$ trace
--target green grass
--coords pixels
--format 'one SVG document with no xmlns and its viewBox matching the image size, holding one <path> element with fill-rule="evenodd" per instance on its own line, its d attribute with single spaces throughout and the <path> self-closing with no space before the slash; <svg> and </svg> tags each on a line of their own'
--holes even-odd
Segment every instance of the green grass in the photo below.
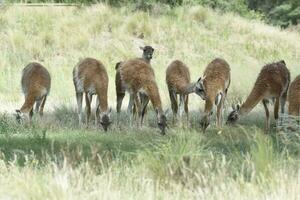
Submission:
<svg viewBox="0 0 300 200">
<path fill-rule="evenodd" d="M 76 127 L 70 128 L 49 126 L 35 122 L 30 126 L 26 125 L 17 125 L 12 118 L 4 115 L 0 117 L 3 128 L 0 135 L 0 150 L 1 154 L 0 171 L 0 182 L 2 186 L 0 190 L 0 198 L 25 198 L 38 199 L 46 195 L 49 199 L 62 198 L 68 199 L 73 198 L 127 199 L 148 198 L 197 198 L 213 199 L 217 198 L 234 199 L 293 197 L 294 193 L 288 193 L 285 188 L 298 188 L 299 153 L 300 141 L 282 134 L 267 136 L 259 128 L 247 126 L 233 128 L 224 127 L 221 133 L 212 127 L 205 135 L 192 127 L 191 129 L 170 127 L 166 136 L 162 136 L 154 129 L 145 128 L 141 130 L 116 128 L 106 133 L 92 126 L 88 129 Z M 58 118 L 47 116 L 54 123 Z M 284 196 L 275 197 L 277 192 Z"/>
<path fill-rule="evenodd" d="M 232 76 L 232 80 L 224 114 L 224 119 L 227 115 L 231 104 L 244 100 L 251 88 L 261 67 L 268 62 L 284 59 L 294 78 L 300 71 L 298 65 L 299 61 L 300 37 L 299 33 L 291 31 L 283 31 L 266 25 L 259 21 L 250 21 L 230 13 L 221 14 L 204 7 L 179 7 L 172 9 L 165 9 L 158 7 L 149 13 L 139 11 L 133 12 L 130 7 L 112 8 L 103 4 L 87 7 L 55 7 L 31 8 L 15 6 L 0 8 L 0 106 L 0 199 L 40 199 L 46 197 L 50 199 L 252 199 L 296 199 L 299 191 L 299 169 L 300 139 L 298 133 L 271 130 L 271 135 L 264 135 L 264 113 L 260 105 L 240 120 L 238 126 L 219 129 L 212 125 L 205 134 L 200 131 L 199 123 L 204 103 L 195 95 L 191 95 L 190 109 L 191 113 L 189 128 L 170 125 L 166 136 L 161 136 L 156 126 L 154 112 L 149 110 L 144 128 L 130 127 L 126 113 L 122 112 L 120 125 L 116 123 L 116 113 L 112 114 L 113 124 L 107 133 L 91 124 L 89 128 L 80 127 L 77 122 L 76 106 L 72 77 L 72 69 L 80 59 L 88 56 L 98 58 L 105 64 L 110 78 L 109 89 L 109 105 L 115 109 L 114 75 L 115 71 L 114 66 L 116 62 L 141 55 L 139 45 L 152 45 L 155 49 L 152 65 L 156 74 L 164 109 L 170 108 L 165 81 L 165 69 L 172 60 L 179 59 L 183 61 L 189 66 L 193 80 L 197 80 L 208 63 L 215 57 L 222 57 L 230 63 Z M 21 92 L 20 79 L 22 69 L 29 61 L 39 61 L 48 68 L 52 76 L 51 93 L 46 104 L 44 118 L 35 117 L 33 124 L 17 124 L 12 113 L 21 106 L 23 99 Z M 136 38 L 140 33 L 144 33 L 145 39 Z M 171 122 L 171 114 L 167 118 Z"/>
</svg>

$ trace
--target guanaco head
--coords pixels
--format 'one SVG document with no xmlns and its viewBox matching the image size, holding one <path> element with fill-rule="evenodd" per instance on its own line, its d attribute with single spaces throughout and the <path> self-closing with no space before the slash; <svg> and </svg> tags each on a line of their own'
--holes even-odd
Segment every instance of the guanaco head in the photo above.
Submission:
<svg viewBox="0 0 300 200">
<path fill-rule="evenodd" d="M 210 120 L 211 116 L 213 113 L 214 112 L 209 112 L 211 113 L 207 114 L 204 116 L 203 117 L 200 122 L 200 125 L 203 131 L 204 133 L 205 131 L 210 124 Z"/>
<path fill-rule="evenodd" d="M 144 47 L 140 47 L 140 48 L 143 52 L 143 58 L 146 60 L 150 61 L 152 58 L 154 51 L 154 49 L 150 46 L 146 46 Z"/>
<path fill-rule="evenodd" d="M 227 119 L 226 125 L 227 124 L 234 124 L 239 118 L 239 113 L 240 107 L 238 103 L 236 106 L 232 106 L 233 112 L 232 110 Z"/>
<path fill-rule="evenodd" d="M 158 121 L 157 121 L 159 129 L 160 129 L 162 135 L 165 135 L 165 130 L 167 126 L 167 119 L 166 114 L 167 116 L 167 110 L 164 114 L 164 112 L 160 112 L 157 108 L 156 110 L 157 118 Z"/>
<path fill-rule="evenodd" d="M 116 70 L 118 70 L 122 63 L 123 62 L 118 62 L 117 64 L 116 62 L 115 69 Z"/>
<path fill-rule="evenodd" d="M 205 77 L 200 77 L 196 83 L 195 85 L 194 92 L 198 95 L 204 100 L 206 100 L 207 99 L 206 92 L 204 84 L 204 81 Z"/>
<path fill-rule="evenodd" d="M 100 115 L 100 123 L 102 126 L 105 132 L 109 129 L 108 128 L 112 122 L 111 122 L 110 118 L 111 112 L 111 107 L 108 112 L 101 112 Z"/>
<path fill-rule="evenodd" d="M 16 111 L 15 109 L 16 113 L 14 114 L 16 118 L 16 120 L 18 123 L 22 123 L 26 118 L 26 114 L 22 113 L 21 111 L 17 109 Z"/>
</svg>

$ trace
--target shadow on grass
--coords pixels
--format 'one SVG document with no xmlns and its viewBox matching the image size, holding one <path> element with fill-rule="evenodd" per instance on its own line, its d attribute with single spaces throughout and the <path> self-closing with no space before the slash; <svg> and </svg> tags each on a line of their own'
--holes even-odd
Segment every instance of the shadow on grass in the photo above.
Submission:
<svg viewBox="0 0 300 200">
<path fill-rule="evenodd" d="M 52 113 L 46 113 L 43 119 L 36 118 L 31 125 L 27 124 L 21 125 L 16 123 L 12 116 L 4 115 L 0 116 L 0 151 L 4 160 L 17 162 L 21 166 L 33 160 L 37 160 L 39 164 L 47 163 L 50 161 L 62 165 L 66 159 L 73 165 L 88 161 L 95 163 L 95 166 L 108 165 L 113 161 L 130 162 L 144 152 L 156 153 L 157 150 L 159 155 L 156 160 L 166 156 L 162 150 L 169 146 L 172 152 L 164 152 L 167 154 L 181 155 L 176 159 L 180 160 L 187 155 L 197 155 L 196 161 L 200 162 L 200 156 L 208 157 L 212 155 L 216 157 L 220 157 L 224 156 L 238 166 L 240 166 L 244 158 L 257 143 L 257 134 L 263 135 L 264 118 L 264 114 L 253 113 L 243 118 L 238 126 L 233 127 L 225 126 L 221 129 L 217 129 L 215 126 L 209 127 L 205 134 L 199 131 L 198 123 L 201 116 L 196 112 L 190 112 L 190 127 L 186 128 L 177 127 L 170 125 L 166 136 L 161 136 L 156 126 L 156 122 L 154 112 L 149 111 L 147 115 L 146 122 L 143 128 L 134 127 L 129 126 L 128 118 L 125 112 L 121 113 L 119 124 L 115 122 L 109 131 L 105 133 L 101 128 L 91 125 L 89 128 L 79 127 L 76 110 L 63 106 L 55 109 Z M 280 154 L 284 152 L 289 152 L 290 156 L 295 156 L 299 155 L 300 140 L 298 136 L 289 137 L 272 133 L 270 137 L 275 154 Z M 116 119 L 116 114 L 113 113 L 112 119 Z M 170 122 L 172 116 L 168 117 Z"/>
</svg>

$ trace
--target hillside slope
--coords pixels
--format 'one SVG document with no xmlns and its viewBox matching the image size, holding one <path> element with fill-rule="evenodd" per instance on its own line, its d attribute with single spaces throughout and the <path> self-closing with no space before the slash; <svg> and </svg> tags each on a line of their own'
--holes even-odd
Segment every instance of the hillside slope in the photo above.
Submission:
<svg viewBox="0 0 300 200">
<path fill-rule="evenodd" d="M 258 21 L 250 21 L 232 14 L 223 14 L 217 13 L 207 8 L 199 7 L 182 7 L 171 10 L 164 10 L 164 8 L 155 8 L 152 14 L 141 12 L 134 12 L 129 8 L 111 8 L 102 4 L 80 8 L 70 7 L 19 7 L 15 6 L 2 8 L 0 14 L 0 101 L 7 105 L 15 106 L 24 99 L 21 94 L 20 81 L 21 70 L 28 62 L 36 60 L 45 65 L 50 71 L 53 81 L 49 100 L 54 105 L 64 103 L 74 105 L 74 92 L 71 73 L 74 65 L 82 58 L 87 56 L 94 57 L 101 60 L 107 68 L 110 76 L 109 94 L 112 100 L 110 105 L 114 107 L 115 92 L 114 87 L 114 65 L 118 61 L 142 55 L 138 47 L 145 44 L 153 45 L 155 49 L 153 64 L 160 89 L 166 94 L 165 69 L 170 62 L 175 59 L 181 59 L 189 66 L 192 74 L 192 80 L 196 80 L 201 74 L 207 63 L 216 57 L 223 57 L 229 62 L 232 68 L 232 83 L 229 92 L 229 99 L 243 98 L 248 94 L 262 65 L 268 62 L 284 59 L 291 71 L 293 77 L 300 73 L 299 63 L 300 35 L 295 32 L 282 31 Z M 202 102 L 193 94 L 193 106 L 199 106 Z M 162 95 L 164 104 L 169 104 L 168 95 Z M 142 33 L 146 36 L 142 39 L 136 37 Z"/>
</svg>

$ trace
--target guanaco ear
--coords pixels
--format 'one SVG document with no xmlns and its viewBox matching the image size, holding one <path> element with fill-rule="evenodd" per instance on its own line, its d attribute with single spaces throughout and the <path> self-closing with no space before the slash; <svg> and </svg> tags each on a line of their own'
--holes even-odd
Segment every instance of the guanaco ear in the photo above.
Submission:
<svg viewBox="0 0 300 200">
<path fill-rule="evenodd" d="M 18 109 L 15 110 L 16 114 L 21 114 L 21 111 Z"/>
<path fill-rule="evenodd" d="M 15 110 L 15 113 L 12 114 L 16 117 L 19 115 L 19 110 Z"/>
<path fill-rule="evenodd" d="M 206 75 L 204 75 L 204 76 L 199 78 L 197 82 L 199 82 L 203 81 L 206 77 Z"/>
<path fill-rule="evenodd" d="M 233 111 L 239 111 L 240 109 L 240 105 L 238 104 L 234 105 L 233 103 L 232 107 Z"/>
<path fill-rule="evenodd" d="M 115 70 L 119 69 L 121 66 L 122 62 L 118 62 L 117 64 L 116 62 L 115 69 Z"/>
<path fill-rule="evenodd" d="M 281 63 L 285 65 L 286 65 L 286 64 L 284 60 L 280 60 L 282 61 L 278 61 Z"/>
</svg>

